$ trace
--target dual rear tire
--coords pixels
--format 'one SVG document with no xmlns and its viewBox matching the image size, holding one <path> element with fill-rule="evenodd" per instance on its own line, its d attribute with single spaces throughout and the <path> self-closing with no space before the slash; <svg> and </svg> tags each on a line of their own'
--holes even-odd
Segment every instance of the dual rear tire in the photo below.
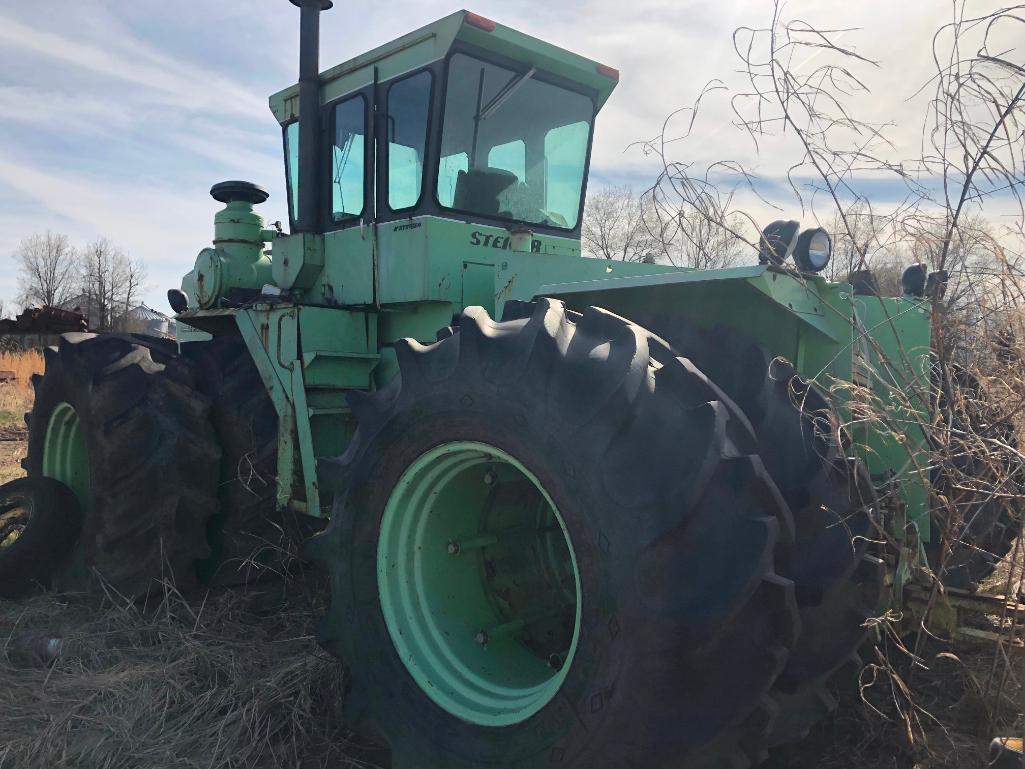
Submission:
<svg viewBox="0 0 1025 769">
<path fill-rule="evenodd" d="M 66 485 L 49 478 L 19 478 L 0 486 L 0 597 L 10 599 L 22 598 L 37 590 L 50 586 L 53 572 L 78 538 L 81 522 L 77 501 L 72 491 Z"/>
<path fill-rule="evenodd" d="M 352 394 L 359 430 L 343 457 L 321 463 L 321 482 L 339 490 L 330 526 L 309 548 L 330 570 L 333 600 L 320 632 L 327 649 L 353 663 L 352 711 L 389 745 L 393 767 L 745 767 L 761 761 L 771 745 L 800 736 L 821 713 L 826 684 L 848 663 L 863 635 L 862 547 L 823 535 L 835 513 L 870 517 L 869 505 L 846 498 L 830 500 L 837 509 L 814 520 L 813 501 L 801 502 L 801 527 L 759 455 L 759 436 L 741 409 L 701 370 L 659 338 L 626 320 L 592 307 L 581 316 L 548 299 L 532 305 L 508 304 L 505 322 L 495 323 L 479 307 L 464 311 L 457 332 L 428 347 L 406 340 L 396 345 L 401 375 L 380 392 Z M 850 492 L 852 467 L 839 455 L 829 455 L 833 476 L 817 464 L 811 482 L 835 492 Z M 821 611 L 812 641 L 800 624 L 835 598 L 844 605 L 838 614 Z M 540 519 L 512 521 L 510 507 L 546 510 Z M 503 641 L 490 650 L 478 641 L 499 630 Z M 841 629 L 846 636 L 827 652 L 825 635 Z M 513 529 L 531 532 L 513 547 Z M 824 563 L 839 551 L 844 557 L 827 569 Z"/>
</svg>

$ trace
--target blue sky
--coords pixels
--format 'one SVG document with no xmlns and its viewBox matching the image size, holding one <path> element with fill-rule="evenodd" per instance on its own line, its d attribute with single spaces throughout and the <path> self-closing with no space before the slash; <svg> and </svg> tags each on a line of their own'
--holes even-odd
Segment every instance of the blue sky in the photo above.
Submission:
<svg viewBox="0 0 1025 769">
<path fill-rule="evenodd" d="M 265 103 L 268 95 L 296 80 L 298 11 L 286 0 L 52 0 L 46 3 L 0 0 L 0 244 L 0 298 L 11 301 L 15 293 L 15 270 L 9 256 L 22 237 L 48 228 L 68 234 L 77 244 L 105 235 L 148 265 L 147 302 L 166 311 L 164 292 L 190 269 L 197 252 L 208 244 L 216 205 L 207 194 L 212 182 L 239 177 L 267 186 L 272 198 L 261 210 L 269 220 L 286 220 L 279 130 Z M 595 182 L 628 182 L 639 190 L 651 182 L 659 166 L 630 143 L 657 134 L 667 112 L 692 100 L 704 82 L 735 70 L 730 33 L 740 23 L 764 24 L 768 4 L 762 0 L 709 3 L 703 0 L 568 0 L 564 3 L 479 1 L 470 9 L 621 69 L 622 83 L 599 119 L 592 165 Z M 794 0 L 787 13 L 834 26 L 864 26 L 848 39 L 885 66 L 868 74 L 876 97 L 865 103 L 874 116 L 897 121 L 898 144 L 911 151 L 921 123 L 920 105 L 907 98 L 928 75 L 931 32 L 949 12 L 948 2 L 869 0 L 854 4 Z M 324 68 L 456 10 L 456 6 L 431 0 L 387 2 L 336 0 L 336 7 L 323 16 L 321 61 Z M 737 156 L 761 170 L 770 185 L 782 178 L 781 154 L 770 145 L 757 156 L 741 135 L 724 132 L 730 119 L 724 110 L 712 110 L 706 123 L 680 152 Z"/>
</svg>

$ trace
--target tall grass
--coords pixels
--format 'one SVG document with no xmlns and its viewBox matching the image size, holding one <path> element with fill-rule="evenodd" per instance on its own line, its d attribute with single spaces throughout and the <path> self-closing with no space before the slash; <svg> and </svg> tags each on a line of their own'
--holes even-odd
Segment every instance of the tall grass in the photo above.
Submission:
<svg viewBox="0 0 1025 769">
<path fill-rule="evenodd" d="M 188 601 L 168 586 L 162 601 L 145 609 L 111 595 L 100 597 L 42 595 L 23 603 L 0 602 L 0 766 L 4 769 L 70 768 L 79 769 L 277 769 L 338 769 L 371 766 L 353 757 L 360 747 L 344 725 L 345 672 L 342 664 L 320 651 L 313 638 L 313 618 L 320 608 L 319 588 L 291 584 L 200 595 Z"/>
<path fill-rule="evenodd" d="M 16 375 L 12 381 L 0 382 L 0 424 L 15 423 L 20 422 L 23 413 L 31 408 L 34 395 L 30 377 L 36 373 L 42 373 L 44 368 L 44 359 L 42 353 L 36 349 L 27 351 L 7 352 L 0 353 L 0 371 L 10 371 Z"/>
</svg>

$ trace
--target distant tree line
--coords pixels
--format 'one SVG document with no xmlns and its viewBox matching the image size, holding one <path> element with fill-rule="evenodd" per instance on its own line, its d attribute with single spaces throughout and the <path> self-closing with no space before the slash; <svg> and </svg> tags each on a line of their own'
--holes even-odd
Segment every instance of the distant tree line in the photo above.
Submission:
<svg viewBox="0 0 1025 769">
<path fill-rule="evenodd" d="M 113 330 L 118 319 L 138 303 L 146 276 L 145 266 L 131 257 L 107 238 L 100 237 L 77 249 L 66 235 L 47 230 L 44 234 L 35 233 L 22 240 L 13 255 L 18 271 L 18 303 L 23 307 L 48 305 L 78 311 L 87 317 L 91 328 L 98 331 Z"/>
<path fill-rule="evenodd" d="M 833 257 L 823 274 L 830 281 L 845 282 L 859 269 L 870 268 L 881 296 L 901 295 L 901 274 L 907 266 L 921 262 L 937 270 L 942 263 L 951 276 L 945 299 L 949 311 L 962 312 L 978 305 L 978 288 L 967 277 L 1000 273 L 1002 254 L 996 228 L 980 214 L 964 214 L 957 235 L 944 249 L 946 230 L 942 220 L 915 216 L 895 223 L 891 217 L 875 213 L 867 201 L 860 198 L 823 225 L 833 240 Z M 589 191 L 581 233 L 582 252 L 589 257 L 631 262 L 648 261 L 682 267 L 708 269 L 756 263 L 757 252 L 748 245 L 758 239 L 747 219 L 735 214 L 729 227 L 723 227 L 709 217 L 684 210 L 665 217 L 650 193 L 636 194 L 629 186 L 605 185 Z"/>
<path fill-rule="evenodd" d="M 741 262 L 745 245 L 742 239 L 697 217 L 688 218 L 685 212 L 675 212 L 670 216 L 663 216 L 650 192 L 638 196 L 630 186 L 605 185 L 588 191 L 581 231 L 581 244 L 584 255 L 611 260 L 670 264 L 679 267 L 714 269 L 733 265 Z"/>
</svg>

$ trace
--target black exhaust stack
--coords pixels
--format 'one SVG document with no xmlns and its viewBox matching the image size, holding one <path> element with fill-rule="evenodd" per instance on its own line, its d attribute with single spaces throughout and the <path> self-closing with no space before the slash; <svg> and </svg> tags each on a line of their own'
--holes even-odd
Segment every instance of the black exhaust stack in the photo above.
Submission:
<svg viewBox="0 0 1025 769">
<path fill-rule="evenodd" d="M 317 232 L 319 223 L 320 157 L 320 135 L 319 54 L 319 18 L 321 11 L 330 9 L 333 5 L 332 0 L 290 0 L 301 9 L 300 28 L 299 97 L 299 147 L 298 158 L 299 184 L 298 217 L 294 228 L 296 232 Z"/>
</svg>

